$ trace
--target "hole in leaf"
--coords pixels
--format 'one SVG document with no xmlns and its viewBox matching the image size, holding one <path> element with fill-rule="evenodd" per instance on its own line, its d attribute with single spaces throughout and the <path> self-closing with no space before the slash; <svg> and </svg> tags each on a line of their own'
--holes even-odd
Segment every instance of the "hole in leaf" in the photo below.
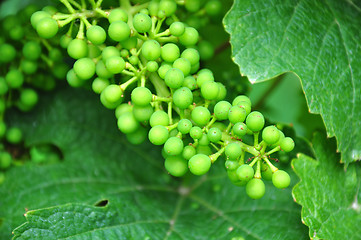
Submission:
<svg viewBox="0 0 361 240">
<path fill-rule="evenodd" d="M 103 207 L 107 206 L 107 205 L 109 201 L 107 199 L 103 199 L 105 200 L 102 200 L 96 203 L 95 206 L 98 207 Z"/>
</svg>

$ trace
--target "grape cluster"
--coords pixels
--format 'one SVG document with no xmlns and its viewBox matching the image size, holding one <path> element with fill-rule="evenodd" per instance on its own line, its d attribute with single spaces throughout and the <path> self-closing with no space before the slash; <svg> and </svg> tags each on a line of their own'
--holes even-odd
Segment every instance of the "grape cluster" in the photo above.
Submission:
<svg viewBox="0 0 361 240">
<path fill-rule="evenodd" d="M 57 48 L 51 46 L 56 44 L 56 39 L 49 41 L 39 37 L 33 29 L 30 19 L 33 13 L 37 11 L 38 7 L 34 5 L 29 5 L 14 15 L 9 15 L 0 20 L 0 26 L 3 33 L 0 38 L 0 137 L 1 141 L 0 146 L 0 169 L 4 170 L 10 167 L 12 163 L 13 157 L 7 150 L 5 145 L 16 145 L 22 142 L 23 135 L 20 129 L 16 127 L 8 127 L 4 120 L 6 111 L 11 108 L 14 107 L 24 112 L 27 112 L 34 108 L 38 101 L 38 91 L 55 89 L 56 79 L 64 79 L 69 68 L 69 66 L 63 62 L 63 53 Z M 50 7 L 43 8 L 43 13 L 49 16 L 54 13 Z"/>
<path fill-rule="evenodd" d="M 48 38 L 68 25 L 70 26 L 60 41 L 62 47 L 66 48 L 69 55 L 75 61 L 72 69 L 68 71 L 66 78 L 70 86 L 77 87 L 89 85 L 95 93 L 99 94 L 101 103 L 107 108 L 114 109 L 119 130 L 126 135 L 129 141 L 134 144 L 140 144 L 148 138 L 152 144 L 163 146 L 164 165 L 169 174 L 179 178 L 190 172 L 195 175 L 202 175 L 208 172 L 215 161 L 225 153 L 227 159 L 225 163 L 230 181 L 237 186 L 245 185 L 247 194 L 254 199 L 261 198 L 265 192 L 265 185 L 261 179 L 271 180 L 276 188 L 286 188 L 290 183 L 290 177 L 286 172 L 277 169 L 270 161 L 269 155 L 280 150 L 288 152 L 294 148 L 294 142 L 274 126 L 264 127 L 265 121 L 261 112 L 252 111 L 251 100 L 244 95 L 238 96 L 232 102 L 224 101 L 227 93 L 224 85 L 215 81 L 212 70 L 200 68 L 199 34 L 197 29 L 184 22 L 179 21 L 177 9 L 185 7 L 189 12 L 201 10 L 201 5 L 193 6 L 197 1 L 184 1 L 185 6 L 179 6 L 175 0 L 153 0 L 144 4 L 132 5 L 127 1 L 123 1 L 120 7 L 107 10 L 101 8 L 102 1 L 89 1 L 88 6 L 81 2 L 62 0 L 68 12 L 49 15 L 40 10 L 33 14 L 34 26 L 41 37 Z M 216 13 L 220 7 L 220 1 L 212 0 L 205 5 L 205 11 L 211 15 Z M 253 135 L 253 144 L 246 144 L 246 138 Z M 246 153 L 253 155 L 250 162 L 245 161 Z"/>
</svg>

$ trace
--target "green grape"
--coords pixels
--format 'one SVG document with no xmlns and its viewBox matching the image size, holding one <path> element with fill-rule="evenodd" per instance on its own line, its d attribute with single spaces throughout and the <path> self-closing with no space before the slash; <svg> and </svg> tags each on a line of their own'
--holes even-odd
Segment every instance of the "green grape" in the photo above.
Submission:
<svg viewBox="0 0 361 240">
<path fill-rule="evenodd" d="M 87 39 L 94 44 L 97 45 L 103 44 L 106 39 L 106 34 L 105 30 L 102 27 L 97 25 L 92 25 L 94 26 L 89 27 L 86 32 Z"/>
<path fill-rule="evenodd" d="M 198 145 L 206 146 L 210 144 L 210 141 L 206 133 L 203 133 L 201 137 L 198 142 L 200 144 Z"/>
<path fill-rule="evenodd" d="M 17 69 L 13 69 L 9 71 L 8 72 L 5 77 L 6 82 L 9 88 L 13 88 L 14 89 L 19 88 L 23 85 L 24 81 L 24 77 L 22 73 L 18 70 Z"/>
<path fill-rule="evenodd" d="M 95 64 L 93 60 L 89 58 L 80 58 L 82 59 L 78 59 L 74 64 L 73 68 L 75 73 L 79 78 L 83 80 L 87 80 L 93 77 L 95 73 L 96 68 Z"/>
<path fill-rule="evenodd" d="M 260 179 L 253 178 L 253 179 L 248 182 L 246 186 L 246 192 L 249 197 L 253 199 L 259 199 L 263 197 L 265 193 L 265 186 L 264 182 Z"/>
<path fill-rule="evenodd" d="M 199 11 L 201 7 L 201 0 L 189 0 L 185 1 L 185 7 L 187 11 L 193 13 Z"/>
<path fill-rule="evenodd" d="M 140 126 L 139 122 L 135 119 L 132 112 L 125 112 L 125 113 L 121 115 L 118 119 L 117 123 L 119 130 L 125 134 L 129 134 L 135 132 Z"/>
<path fill-rule="evenodd" d="M 180 43 L 186 47 L 195 45 L 198 41 L 199 35 L 198 31 L 195 28 L 191 27 L 186 27 L 184 32 L 179 38 Z"/>
<path fill-rule="evenodd" d="M 1 53 L 0 58 L 0 62 L 3 63 L 11 62 L 14 59 L 16 55 L 16 50 L 13 46 L 9 44 L 3 43 L 4 44 L 0 44 L 0 51 Z"/>
<path fill-rule="evenodd" d="M 67 51 L 70 57 L 71 57 L 74 59 L 78 59 L 86 57 L 88 54 L 88 47 L 87 43 L 83 40 L 79 39 L 75 39 L 71 40 L 67 48 Z"/>
<path fill-rule="evenodd" d="M 234 160 L 238 159 L 241 155 L 243 151 L 240 145 L 239 144 L 234 142 L 227 145 L 225 149 L 225 153 L 228 158 Z"/>
<path fill-rule="evenodd" d="M 109 24 L 114 22 L 119 21 L 127 22 L 128 20 L 128 15 L 127 11 L 123 10 L 124 9 L 116 8 L 118 9 L 113 9 L 110 13 L 108 17 Z"/>
<path fill-rule="evenodd" d="M 166 17 L 165 12 L 166 11 L 160 10 L 159 10 L 157 15 L 159 19 L 162 19 Z"/>
<path fill-rule="evenodd" d="M 217 82 L 219 89 L 218 94 L 215 100 L 218 101 L 220 101 L 226 98 L 227 92 L 226 88 L 222 83 L 218 82 Z"/>
<path fill-rule="evenodd" d="M 120 42 L 123 48 L 127 49 L 128 50 L 132 49 L 137 47 L 138 41 L 137 37 L 131 37 L 125 40 Z"/>
<path fill-rule="evenodd" d="M 242 136 L 246 135 L 247 131 L 247 125 L 242 122 L 238 122 L 233 126 L 232 130 L 235 135 L 239 137 L 244 137 Z"/>
<path fill-rule="evenodd" d="M 215 127 L 211 127 L 213 128 L 209 129 L 208 134 L 207 132 L 208 139 L 212 142 L 216 143 L 220 141 L 222 137 L 222 131 L 219 129 Z"/>
<path fill-rule="evenodd" d="M 132 112 L 133 106 L 127 103 L 123 103 L 116 107 L 115 111 L 115 115 L 117 119 L 123 114 L 127 112 Z"/>
<path fill-rule="evenodd" d="M 184 23 L 180 22 L 174 22 L 170 25 L 169 29 L 170 33 L 175 36 L 178 37 L 182 35 L 185 31 L 185 27 Z"/>
<path fill-rule="evenodd" d="M 149 15 L 149 10 L 147 9 L 142 9 L 138 12 L 148 15 Z"/>
<path fill-rule="evenodd" d="M 70 36 L 66 34 L 67 35 L 62 35 L 60 39 L 60 46 L 65 49 L 67 49 L 69 45 L 72 40 L 71 36 Z"/>
<path fill-rule="evenodd" d="M 131 33 L 130 28 L 127 23 L 126 23 L 122 21 L 115 21 L 110 24 L 108 30 L 108 34 L 111 39 L 115 41 L 123 41 L 129 38 Z"/>
<path fill-rule="evenodd" d="M 200 58 L 204 61 L 210 60 L 214 55 L 215 54 L 215 50 L 213 46 L 210 42 L 203 40 L 198 43 L 198 49 L 200 56 Z"/>
<path fill-rule="evenodd" d="M 110 84 L 109 80 L 102 78 L 98 77 L 94 79 L 92 83 L 92 89 L 95 93 L 99 94 Z"/>
<path fill-rule="evenodd" d="M 272 148 L 279 146 L 280 146 L 280 145 L 282 141 L 285 137 L 284 133 L 282 131 L 278 130 L 279 134 L 279 137 L 277 142 L 271 145 Z"/>
<path fill-rule="evenodd" d="M 246 111 L 247 116 L 251 111 L 251 104 L 246 101 L 241 101 L 236 104 L 237 107 L 244 108 Z"/>
<path fill-rule="evenodd" d="M 204 83 L 203 83 L 201 87 L 201 93 L 204 98 L 208 100 L 215 100 L 217 98 L 219 91 L 219 86 L 217 82 L 209 81 Z"/>
<path fill-rule="evenodd" d="M 187 146 L 185 146 L 183 150 L 182 155 L 184 159 L 188 160 L 193 157 L 197 153 L 195 148 L 193 146 L 189 145 Z"/>
<path fill-rule="evenodd" d="M 157 0 L 153 0 L 149 2 L 148 9 L 151 16 L 157 16 L 159 8 L 159 1 Z"/>
<path fill-rule="evenodd" d="M 205 5 L 205 9 L 206 13 L 210 16 L 216 16 L 220 14 L 222 10 L 222 5 L 221 1 L 217 0 L 209 0 Z"/>
<path fill-rule="evenodd" d="M 21 71 L 26 74 L 30 75 L 35 73 L 38 69 L 38 65 L 36 61 L 29 60 L 25 59 L 23 59 L 20 64 Z"/>
<path fill-rule="evenodd" d="M 172 16 L 176 11 L 177 7 L 177 5 L 175 1 L 173 0 L 161 0 L 159 3 L 159 9 L 160 11 L 164 11 L 166 17 Z"/>
<path fill-rule="evenodd" d="M 190 63 L 191 65 L 195 65 L 195 64 L 199 63 L 200 59 L 200 57 L 199 53 L 196 49 L 192 48 L 188 48 L 184 50 L 181 55 L 181 58 L 183 58 L 187 59 Z"/>
<path fill-rule="evenodd" d="M 180 177 L 187 173 L 188 171 L 188 167 L 187 162 L 182 156 L 178 155 L 179 156 L 168 156 L 165 160 L 164 164 L 165 168 L 171 175 L 176 177 Z"/>
<path fill-rule="evenodd" d="M 24 57 L 29 60 L 36 60 L 40 57 L 41 53 L 41 47 L 39 43 L 34 41 L 28 41 L 23 47 L 22 52 Z"/>
<path fill-rule="evenodd" d="M 10 30 L 12 31 L 9 31 L 9 37 L 13 40 L 19 41 L 20 40 L 24 37 L 24 29 L 19 25 L 15 26 Z"/>
<path fill-rule="evenodd" d="M 169 137 L 173 137 L 177 136 L 178 132 L 179 133 L 177 129 L 175 128 L 176 129 L 172 129 L 169 133 Z"/>
<path fill-rule="evenodd" d="M 185 76 L 183 83 L 183 87 L 186 87 L 191 90 L 195 90 L 197 86 L 197 84 L 195 78 L 192 76 L 187 76 L 186 78 Z"/>
<path fill-rule="evenodd" d="M 19 99 L 22 105 L 23 105 L 28 108 L 31 108 L 35 106 L 38 101 L 38 95 L 36 91 L 32 89 L 28 88 L 26 89 L 22 89 L 20 93 Z"/>
<path fill-rule="evenodd" d="M 164 148 L 167 154 L 171 156 L 178 155 L 182 153 L 184 146 L 183 142 L 180 138 L 176 137 L 171 137 L 165 142 L 164 147 Z"/>
<path fill-rule="evenodd" d="M 244 181 L 248 181 L 252 179 L 254 175 L 254 171 L 253 167 L 250 166 L 246 164 L 244 164 L 239 167 L 238 168 L 236 172 L 239 179 L 239 180 Z"/>
<path fill-rule="evenodd" d="M 194 139 L 200 139 L 202 137 L 203 133 L 201 128 L 197 126 L 195 126 L 191 128 L 190 131 L 190 136 Z"/>
<path fill-rule="evenodd" d="M 176 68 L 172 68 L 167 71 L 167 72 L 164 79 L 166 84 L 168 87 L 176 89 L 181 87 L 183 84 L 184 79 L 184 75 L 182 71 Z"/>
<path fill-rule="evenodd" d="M 148 40 L 144 42 L 142 46 L 142 50 L 141 52 L 143 57 L 150 61 L 153 61 L 157 59 L 161 56 L 161 47 L 159 43 L 155 40 Z"/>
<path fill-rule="evenodd" d="M 160 125 L 158 125 L 151 128 L 148 134 L 148 137 L 151 143 L 155 145 L 162 145 L 167 141 L 169 137 L 169 133 L 168 129 L 164 126 Z"/>
<path fill-rule="evenodd" d="M 214 154 L 213 153 L 209 145 L 198 145 L 196 148 L 197 154 L 201 154 L 208 155 Z"/>
<path fill-rule="evenodd" d="M 178 131 L 183 134 L 188 134 L 190 131 L 192 127 L 192 124 L 190 120 L 186 119 L 183 119 L 179 121 L 177 127 Z"/>
<path fill-rule="evenodd" d="M 4 137 L 6 133 L 7 127 L 5 122 L 0 122 L 0 138 L 3 138 Z"/>
<path fill-rule="evenodd" d="M 157 62 L 155 61 L 148 61 L 146 65 L 148 71 L 151 72 L 155 72 L 158 70 L 158 66 L 159 67 Z"/>
<path fill-rule="evenodd" d="M 164 63 L 164 61 L 160 67 L 159 66 L 158 72 L 159 76 L 163 79 L 165 79 L 166 74 L 171 68 L 172 70 L 172 65 L 167 63 Z"/>
<path fill-rule="evenodd" d="M 195 124 L 196 124 L 199 126 L 204 126 L 209 122 L 211 115 L 208 109 L 202 106 L 197 106 L 199 107 L 194 108 L 191 114 L 191 117 Z"/>
<path fill-rule="evenodd" d="M 59 12 L 57 8 L 53 6 L 44 6 L 42 10 L 50 14 L 51 15 L 53 15 L 57 13 L 58 12 Z"/>
<path fill-rule="evenodd" d="M 123 92 L 120 87 L 120 86 L 115 84 L 111 84 L 105 88 L 101 93 L 101 94 L 107 102 L 118 105 L 122 102 L 124 95 L 123 97 Z M 114 109 L 116 107 L 115 105 Z"/>
<path fill-rule="evenodd" d="M 149 105 L 152 100 L 152 94 L 150 90 L 148 88 L 144 87 L 138 87 L 134 89 L 131 94 L 131 98 L 132 102 L 136 105 L 143 106 Z"/>
<path fill-rule="evenodd" d="M 145 128 L 141 127 L 139 127 L 136 131 L 125 135 L 127 139 L 131 144 L 138 145 L 144 142 L 147 138 L 147 130 Z"/>
<path fill-rule="evenodd" d="M 229 111 L 228 116 L 229 121 L 234 124 L 238 123 L 239 122 L 243 122 L 246 118 L 247 114 L 245 109 L 237 106 L 233 106 Z"/>
<path fill-rule="evenodd" d="M 210 126 L 219 128 L 222 132 L 226 130 L 227 128 L 227 127 L 224 123 L 220 122 L 215 122 Z"/>
<path fill-rule="evenodd" d="M 133 110 L 133 114 L 136 120 L 140 122 L 148 121 L 151 117 L 154 111 L 153 107 L 149 104 L 145 106 L 142 106 L 134 105 Z"/>
<path fill-rule="evenodd" d="M 225 164 L 225 168 L 229 171 L 234 171 L 239 167 L 239 163 L 238 162 L 231 159 L 227 159 L 229 160 L 226 160 Z M 237 179 L 238 181 L 238 176 Z"/>
<path fill-rule="evenodd" d="M 12 127 L 8 129 L 6 133 L 6 139 L 9 143 L 14 144 L 18 144 L 22 141 L 23 137 L 23 135 L 20 129 L 16 127 Z"/>
<path fill-rule="evenodd" d="M 276 187 L 281 189 L 286 188 L 290 185 L 290 181 L 291 181 L 290 177 L 288 173 L 282 170 L 277 170 L 277 171 L 273 173 L 272 180 L 273 185 Z"/>
<path fill-rule="evenodd" d="M 57 21 L 51 18 L 42 18 L 41 21 L 40 19 L 36 25 L 36 30 L 40 37 L 47 39 L 54 37 L 57 33 L 59 28 L 58 25 Z"/>
<path fill-rule="evenodd" d="M 105 79 L 111 78 L 113 75 L 106 67 L 104 62 L 102 61 L 98 61 L 96 65 L 96 73 L 98 76 L 99 77 Z"/>
<path fill-rule="evenodd" d="M 280 146 L 283 151 L 288 152 L 292 151 L 294 148 L 295 144 L 292 138 L 288 137 L 286 137 L 281 141 Z"/>
<path fill-rule="evenodd" d="M 169 62 L 173 62 L 177 59 L 178 59 L 180 55 L 180 51 L 178 46 L 176 44 L 172 43 L 168 43 L 164 45 L 163 45 L 161 49 L 161 56 L 164 61 Z"/>
<path fill-rule="evenodd" d="M 173 93 L 173 103 L 178 107 L 181 109 L 185 109 L 189 107 L 193 102 L 193 95 L 190 89 L 186 87 L 182 87 L 178 89 Z"/>
<path fill-rule="evenodd" d="M 3 114 L 5 112 L 6 108 L 6 104 L 4 99 L 0 99 L 0 114 Z"/>
<path fill-rule="evenodd" d="M 249 103 L 251 106 L 251 101 L 247 96 L 243 95 L 240 95 L 238 96 L 233 100 L 232 105 L 235 106 L 240 102 L 245 101 Z"/>
<path fill-rule="evenodd" d="M 157 110 L 159 111 L 155 111 L 152 115 L 149 122 L 151 127 L 158 126 L 156 125 L 168 126 L 169 124 L 169 117 L 167 113 L 162 110 Z"/>
<path fill-rule="evenodd" d="M 264 126 L 265 121 L 263 116 L 262 113 L 261 113 L 257 111 L 253 111 L 247 116 L 246 121 L 247 128 L 253 132 L 257 132 L 261 130 Z"/>
<path fill-rule="evenodd" d="M 280 136 L 279 131 L 275 126 L 267 126 L 269 127 L 265 127 L 262 132 L 262 137 L 263 141 L 270 145 L 271 145 L 277 142 L 278 141 Z"/>
<path fill-rule="evenodd" d="M 107 59 L 114 56 L 120 57 L 120 53 L 118 49 L 116 47 L 112 46 L 108 46 L 104 48 L 102 52 L 102 58 L 105 63 Z"/>
<path fill-rule="evenodd" d="M 44 18 L 51 18 L 51 15 L 48 13 L 44 11 L 38 11 L 36 12 L 31 15 L 31 19 L 30 20 L 32 26 L 36 29 L 37 26 L 41 19 L 42 20 Z"/>
<path fill-rule="evenodd" d="M 99 57 L 101 54 L 102 53 L 98 46 L 91 43 L 89 43 L 88 48 L 88 53 L 87 57 L 92 59 L 95 58 Z"/>
<path fill-rule="evenodd" d="M 198 72 L 197 77 L 197 85 L 201 88 L 204 83 L 209 81 L 214 82 L 214 77 L 212 71 L 211 71 L 208 69 L 202 69 L 202 70 Z"/>
<path fill-rule="evenodd" d="M 118 56 L 113 56 L 106 59 L 105 65 L 108 71 L 112 74 L 116 74 L 120 73 L 124 70 L 125 66 L 125 62 L 122 57 Z"/>
<path fill-rule="evenodd" d="M 66 76 L 66 79 L 69 85 L 75 88 L 79 87 L 83 85 L 84 85 L 84 81 L 77 76 L 73 69 L 69 70 Z"/>
<path fill-rule="evenodd" d="M 59 62 L 63 60 L 62 51 L 61 53 L 60 49 L 56 48 L 51 48 L 53 49 L 49 50 L 49 58 L 55 62 Z"/>
<path fill-rule="evenodd" d="M 13 160 L 11 154 L 7 152 L 0 152 L 0 169 L 6 169 L 10 167 L 12 163 Z"/>
<path fill-rule="evenodd" d="M 136 31 L 140 33 L 144 33 L 149 31 L 151 28 L 152 22 L 151 18 L 147 15 L 143 13 L 137 13 L 133 18 L 133 25 Z"/>
<path fill-rule="evenodd" d="M 273 175 L 272 171 L 268 165 L 267 165 L 265 170 L 261 172 L 261 175 L 263 179 L 267 181 L 271 181 L 273 176 Z"/>
<path fill-rule="evenodd" d="M 183 58 L 178 58 L 178 59 L 174 61 L 173 66 L 173 68 L 175 68 L 179 69 L 183 72 L 184 76 L 190 75 L 189 74 L 191 70 L 191 65 L 189 61 L 187 59 Z"/>
<path fill-rule="evenodd" d="M 210 158 L 206 155 L 202 154 L 196 154 L 188 161 L 189 171 L 195 175 L 202 175 L 208 172 L 210 168 L 212 163 Z"/>
</svg>

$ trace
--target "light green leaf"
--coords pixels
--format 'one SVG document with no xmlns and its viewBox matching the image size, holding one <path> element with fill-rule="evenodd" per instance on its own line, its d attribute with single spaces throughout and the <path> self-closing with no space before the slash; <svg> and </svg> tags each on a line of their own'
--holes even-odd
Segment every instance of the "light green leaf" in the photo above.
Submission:
<svg viewBox="0 0 361 240">
<path fill-rule="evenodd" d="M 314 239 L 326 239 L 330 240 L 349 239 L 361 239 L 360 225 L 361 221 L 361 194 L 360 190 L 361 184 L 361 168 L 360 163 L 352 163 L 346 171 L 339 162 L 339 155 L 334 153 L 335 147 L 334 141 L 330 140 L 325 141 L 323 135 L 316 134 L 313 141 L 313 146 L 316 156 L 316 160 L 304 155 L 299 155 L 298 159 L 293 160 L 293 166 L 295 171 L 302 181 L 293 188 L 293 194 L 296 201 L 303 206 L 302 211 L 302 220 L 309 228 L 309 235 Z"/>
<path fill-rule="evenodd" d="M 316 1 L 312 0 L 278 0 L 264 1 L 236 0 L 231 10 L 225 18 L 224 23 L 226 29 L 231 35 L 231 42 L 233 49 L 234 61 L 239 65 L 241 73 L 247 76 L 251 82 L 259 82 L 267 80 L 288 71 L 292 71 L 300 77 L 306 97 L 310 111 L 314 113 L 320 113 L 324 120 L 329 136 L 336 136 L 338 144 L 337 148 L 342 154 L 341 161 L 348 164 L 361 158 L 361 136 L 359 132 L 361 125 L 361 89 L 360 48 L 361 38 L 359 31 L 361 20 L 361 9 L 351 1 L 329 0 Z"/>
<path fill-rule="evenodd" d="M 292 201 L 290 188 L 283 190 L 276 189 L 268 183 L 265 197 L 260 200 L 252 200 L 247 197 L 244 189 L 232 185 L 227 178 L 222 160 L 216 162 L 209 174 L 201 177 L 187 175 L 183 181 L 171 178 L 165 173 L 159 148 L 147 143 L 140 146 L 130 145 L 116 128 L 116 122 L 112 112 L 103 108 L 93 94 L 80 90 L 64 90 L 52 96 L 42 99 L 42 103 L 33 114 L 29 114 L 20 119 L 16 113 L 12 114 L 11 122 L 22 127 L 25 133 L 27 145 L 51 142 L 60 148 L 64 155 L 64 162 L 57 164 L 40 166 L 28 165 L 11 169 L 7 174 L 5 182 L 0 188 L 0 216 L 2 220 L 0 228 L 0 239 L 10 239 L 11 230 L 20 225 L 14 232 L 15 239 L 230 239 L 234 237 L 244 237 L 248 239 L 307 239 L 307 229 L 300 221 L 300 207 Z M 292 175 L 293 184 L 298 180 Z"/>
</svg>

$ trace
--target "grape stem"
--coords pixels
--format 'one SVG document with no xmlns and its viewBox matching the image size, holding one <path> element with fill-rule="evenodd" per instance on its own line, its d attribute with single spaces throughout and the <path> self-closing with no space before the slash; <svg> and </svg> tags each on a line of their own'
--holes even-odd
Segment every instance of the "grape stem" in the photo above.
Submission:
<svg viewBox="0 0 361 240">
<path fill-rule="evenodd" d="M 277 171 L 279 169 L 273 165 L 268 159 L 266 156 L 264 156 L 262 157 L 265 162 L 267 163 L 270 168 L 272 172 L 273 173 Z"/>
<path fill-rule="evenodd" d="M 261 162 L 259 158 L 257 162 L 256 172 L 254 176 L 254 178 L 261 179 Z"/>
<path fill-rule="evenodd" d="M 281 148 L 282 147 L 278 146 L 274 148 L 273 149 L 266 153 L 264 154 L 266 155 L 270 155 L 275 152 L 279 151 Z"/>
<path fill-rule="evenodd" d="M 211 160 L 212 164 L 220 157 L 218 156 L 221 156 L 225 150 L 225 147 L 223 147 L 220 149 L 215 153 L 209 156 Z"/>
</svg>

